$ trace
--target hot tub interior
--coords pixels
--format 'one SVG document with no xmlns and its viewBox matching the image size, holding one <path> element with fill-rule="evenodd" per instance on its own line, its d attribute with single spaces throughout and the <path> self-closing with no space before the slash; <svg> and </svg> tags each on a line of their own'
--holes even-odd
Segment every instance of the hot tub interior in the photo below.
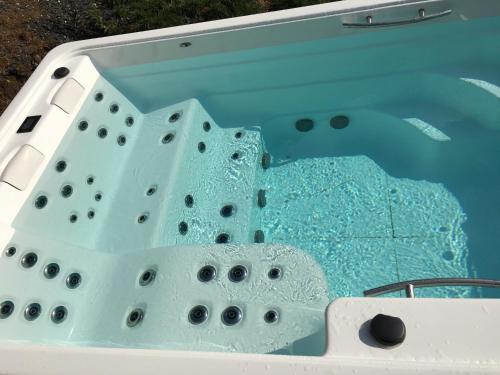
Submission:
<svg viewBox="0 0 500 375">
<path fill-rule="evenodd" d="M 324 350 L 324 311 L 330 299 L 341 296 L 361 296 L 364 289 L 403 280 L 433 277 L 499 277 L 500 259 L 495 249 L 499 237 L 500 73 L 499 18 L 456 22 L 363 33 L 333 38 L 104 70 L 12 225 L 15 230 L 0 260 L 3 283 L 0 323 L 2 339 L 85 345 L 304 354 L 321 354 Z M 424 296 L 443 297 L 495 296 L 481 290 L 449 288 L 419 292 Z"/>
</svg>

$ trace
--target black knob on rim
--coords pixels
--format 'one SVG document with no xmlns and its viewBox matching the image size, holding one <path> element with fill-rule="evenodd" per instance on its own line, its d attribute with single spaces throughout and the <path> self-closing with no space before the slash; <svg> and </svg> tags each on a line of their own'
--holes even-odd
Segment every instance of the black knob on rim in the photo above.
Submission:
<svg viewBox="0 0 500 375">
<path fill-rule="evenodd" d="M 55 79 L 60 79 L 66 77 L 70 72 L 70 70 L 66 67 L 59 67 L 54 71 L 53 75 Z"/>
<path fill-rule="evenodd" d="M 370 325 L 370 332 L 374 339 L 381 344 L 388 347 L 397 345 L 401 343 L 405 340 L 406 334 L 406 328 L 403 321 L 400 318 L 382 314 L 378 314 L 371 320 Z"/>
</svg>

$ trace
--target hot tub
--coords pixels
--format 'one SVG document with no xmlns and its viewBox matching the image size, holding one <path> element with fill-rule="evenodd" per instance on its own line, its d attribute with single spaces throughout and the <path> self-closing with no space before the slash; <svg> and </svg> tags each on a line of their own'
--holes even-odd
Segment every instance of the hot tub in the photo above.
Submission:
<svg viewBox="0 0 500 375">
<path fill-rule="evenodd" d="M 333 371 L 376 373 L 388 366 L 398 373 L 417 371 L 498 371 L 498 354 L 491 350 L 485 333 L 500 330 L 493 316 L 500 308 L 496 289 L 458 286 L 461 280 L 484 280 L 476 285 L 499 286 L 500 257 L 495 250 L 499 235 L 500 67 L 500 5 L 494 1 L 372 1 L 340 2 L 274 13 L 66 44 L 51 51 L 0 119 L 0 282 L 0 334 L 2 369 L 9 373 L 69 371 L 70 363 L 85 363 L 94 372 L 148 372 L 161 365 L 189 373 L 203 369 L 207 373 Z M 371 339 L 367 324 L 377 312 L 400 316 L 406 324 L 406 340 L 390 350 Z M 419 279 L 456 280 L 447 287 L 418 289 L 418 299 L 404 299 L 397 287 L 385 299 L 361 298 L 368 289 Z M 468 350 L 465 337 L 476 343 L 477 350 Z M 478 325 L 466 325 L 473 315 L 480 318 Z"/>
</svg>

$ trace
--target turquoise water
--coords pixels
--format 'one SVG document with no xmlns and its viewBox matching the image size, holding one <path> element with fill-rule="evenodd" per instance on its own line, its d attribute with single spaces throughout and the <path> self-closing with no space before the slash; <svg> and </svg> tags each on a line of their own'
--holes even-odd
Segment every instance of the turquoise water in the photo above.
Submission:
<svg viewBox="0 0 500 375">
<path fill-rule="evenodd" d="M 268 205 L 254 217 L 265 233 L 266 242 L 291 244 L 313 255 L 328 275 L 331 296 L 361 295 L 362 290 L 401 280 L 434 277 L 472 277 L 497 278 L 500 261 L 496 248 L 500 226 L 500 203 L 496 192 L 500 184 L 498 164 L 500 116 L 499 46 L 496 42 L 500 26 L 498 17 L 478 21 L 458 22 L 379 31 L 337 38 L 115 69 L 105 72 L 106 77 L 145 112 L 195 96 L 220 127 L 230 132 L 237 128 L 258 129 L 263 148 L 273 157 L 270 169 L 256 176 L 254 184 L 267 190 Z M 493 290 L 441 289 L 418 291 L 422 296 L 496 296 Z M 340 130 L 329 127 L 330 118 L 339 115 L 347 116 L 350 122 L 347 128 Z M 303 134 L 294 128 L 299 119 L 313 119 L 314 129 Z M 226 148 L 225 141 L 219 140 L 218 147 Z M 213 239 L 208 235 L 202 242 Z"/>
<path fill-rule="evenodd" d="M 13 225 L 16 231 L 0 260 L 0 273 L 11 281 L 0 297 L 16 306 L 13 315 L 0 319 L 2 340 L 71 345 L 319 355 L 325 346 L 324 310 L 331 299 L 344 296 L 362 296 L 363 290 L 403 280 L 436 277 L 468 277 L 499 278 L 500 188 L 500 71 L 499 18 L 476 21 L 406 27 L 268 48 L 197 57 L 104 71 Z M 495 297 L 494 291 L 459 288 L 417 290 L 417 296 L 450 297 Z M 232 326 L 224 322 L 224 311 L 237 305 L 243 319 Z M 197 306 L 205 306 L 207 313 L 204 323 L 194 325 L 190 312 Z M 35 302 L 41 306 L 41 315 L 30 321 L 24 316 L 24 309 Z M 246 267 L 246 279 L 237 283 L 228 276 L 237 265 Z M 215 277 L 206 283 L 197 274 L 206 264 L 215 268 Z M 55 323 L 50 314 L 59 306 L 67 308 L 66 320 Z M 50 279 L 44 274 L 45 266 L 57 262 L 61 272 Z M 68 276 L 78 273 L 82 282 L 75 288 L 68 287 Z M 144 286 L 141 280 L 146 270 L 155 273 L 154 281 Z M 26 268 L 26 255 L 36 253 L 38 262 Z M 141 319 L 131 325 L 130 315 L 139 310 Z M 263 319 L 270 310 L 276 313 L 274 322 Z M 277 278 L 270 277 L 272 269 L 279 269 Z"/>
</svg>

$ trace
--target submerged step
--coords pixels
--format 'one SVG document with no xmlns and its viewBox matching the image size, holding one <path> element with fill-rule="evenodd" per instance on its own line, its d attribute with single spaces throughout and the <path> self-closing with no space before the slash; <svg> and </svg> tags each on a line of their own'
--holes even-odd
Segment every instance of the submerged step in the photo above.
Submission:
<svg viewBox="0 0 500 375">
<path fill-rule="evenodd" d="M 171 112 L 183 113 L 175 122 L 175 138 L 171 145 L 177 144 L 177 150 L 164 197 L 164 209 L 158 212 L 160 216 L 163 240 L 159 240 L 161 245 L 225 243 L 248 243 L 253 235 L 250 226 L 256 175 L 263 154 L 260 132 L 256 129 L 221 128 L 205 110 L 199 102 L 193 99 L 154 112 L 146 116 L 144 122 L 157 129 L 162 129 L 162 119 L 168 117 Z M 141 171 L 141 175 L 149 174 L 161 173 L 162 163 L 156 166 L 146 167 Z M 156 168 L 153 173 L 148 168 Z"/>
<path fill-rule="evenodd" d="M 267 165 L 270 158 L 263 153 L 259 129 L 220 128 L 195 98 L 141 116 L 131 103 L 102 77 L 97 83 L 58 150 L 35 187 L 30 203 L 25 205 L 17 219 L 17 226 L 54 238 L 64 237 L 67 242 L 80 246 L 97 247 L 111 252 L 180 244 L 239 243 L 252 242 L 254 229 L 250 225 L 254 201 L 256 176 L 262 161 Z M 112 228 L 120 228 L 119 234 Z"/>
<path fill-rule="evenodd" d="M 258 353 L 281 352 L 319 355 L 325 351 L 324 311 L 329 301 L 326 284 L 321 268 L 310 256 L 289 246 L 275 245 L 238 246 L 234 245 L 182 246 L 135 251 L 122 255 L 88 250 L 18 232 L 0 259 L 0 272 L 10 283 L 0 292 L 0 340 L 32 340 L 46 343 L 63 342 L 73 344 L 90 343 L 94 346 L 120 346 L 180 350 L 228 351 Z"/>
</svg>

